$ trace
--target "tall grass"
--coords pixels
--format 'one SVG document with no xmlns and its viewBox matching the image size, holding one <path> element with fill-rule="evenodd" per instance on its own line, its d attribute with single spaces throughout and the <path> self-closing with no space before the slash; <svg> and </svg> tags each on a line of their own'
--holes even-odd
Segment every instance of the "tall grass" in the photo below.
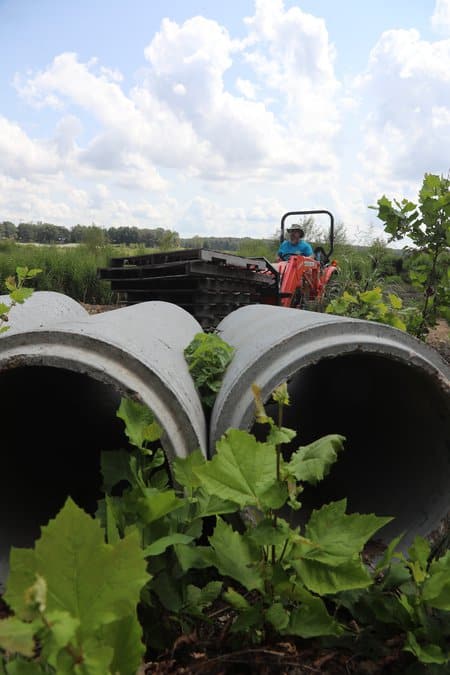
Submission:
<svg viewBox="0 0 450 675">
<path fill-rule="evenodd" d="M 5 292 L 5 279 L 9 276 L 14 274 L 17 266 L 26 266 L 30 268 L 39 268 L 43 271 L 36 277 L 34 285 L 36 290 L 49 290 L 63 293 L 80 302 L 95 304 L 114 304 L 116 300 L 115 294 L 111 291 L 109 283 L 99 279 L 97 275 L 97 268 L 107 266 L 110 258 L 128 254 L 127 249 L 119 249 L 115 247 L 103 247 L 95 249 L 82 245 L 75 247 L 20 245 L 10 241 L 2 240 L 0 244 L 0 286 L 1 292 Z"/>
</svg>

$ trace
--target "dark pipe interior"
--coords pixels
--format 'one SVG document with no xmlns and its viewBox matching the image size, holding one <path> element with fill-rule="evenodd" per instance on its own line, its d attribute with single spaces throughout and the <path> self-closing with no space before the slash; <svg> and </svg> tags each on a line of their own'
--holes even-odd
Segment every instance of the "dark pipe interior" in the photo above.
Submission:
<svg viewBox="0 0 450 675">
<path fill-rule="evenodd" d="M 345 449 L 325 480 L 316 487 L 306 488 L 301 500 L 309 511 L 331 501 L 348 497 L 348 511 L 390 516 L 395 516 L 395 521 L 380 531 L 380 540 L 407 530 L 406 542 L 419 533 L 429 533 L 436 528 L 443 513 L 450 508 L 450 420 L 448 398 L 433 379 L 415 366 L 395 361 L 385 356 L 363 355 L 347 355 L 321 361 L 300 371 L 289 383 L 291 407 L 287 408 L 283 425 L 297 429 L 296 447 L 307 444 L 328 433 L 338 433 L 346 436 Z"/>
<path fill-rule="evenodd" d="M 69 495 L 82 507 L 91 513 L 95 512 L 97 499 L 101 496 L 100 451 L 126 447 L 122 421 L 115 416 L 121 397 L 114 389 L 87 376 L 58 368 L 44 367 L 22 367 L 3 372 L 0 377 L 2 425 L 2 454 L 0 500 L 0 583 L 4 576 L 10 546 L 30 546 L 39 535 L 41 526 L 55 516 Z"/>
</svg>

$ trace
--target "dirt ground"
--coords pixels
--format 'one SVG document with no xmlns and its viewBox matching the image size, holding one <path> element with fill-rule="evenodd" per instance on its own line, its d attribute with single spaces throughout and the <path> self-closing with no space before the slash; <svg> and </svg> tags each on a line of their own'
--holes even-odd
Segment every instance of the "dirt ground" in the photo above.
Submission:
<svg viewBox="0 0 450 675">
<path fill-rule="evenodd" d="M 434 347 L 449 364 L 450 362 L 450 326 L 444 319 L 440 319 L 437 325 L 432 329 L 427 337 L 427 343 Z"/>
</svg>

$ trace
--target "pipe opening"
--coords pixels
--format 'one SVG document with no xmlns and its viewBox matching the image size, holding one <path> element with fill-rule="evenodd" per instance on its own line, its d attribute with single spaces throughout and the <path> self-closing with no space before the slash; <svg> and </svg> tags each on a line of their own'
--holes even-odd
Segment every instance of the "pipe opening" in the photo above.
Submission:
<svg viewBox="0 0 450 675">
<path fill-rule="evenodd" d="M 381 530 L 378 538 L 385 542 L 405 530 L 404 544 L 412 540 L 416 534 L 426 535 L 435 530 L 450 507 L 450 433 L 448 396 L 433 378 L 415 365 L 397 361 L 389 357 L 370 354 L 353 354 L 323 360 L 298 372 L 288 383 L 292 406 L 285 411 L 284 425 L 296 429 L 295 448 L 309 443 L 326 434 L 337 433 L 346 436 L 345 448 L 326 479 L 314 487 L 308 485 L 301 497 L 305 517 L 315 508 L 332 501 L 348 497 L 348 511 L 396 517 L 393 522 Z M 268 411 L 275 413 L 270 404 Z"/>
<path fill-rule="evenodd" d="M 29 547 L 40 534 L 40 527 L 56 516 L 69 494 L 78 505 L 93 514 L 96 509 L 97 499 L 101 496 L 100 451 L 127 447 L 122 421 L 115 416 L 122 396 L 112 387 L 97 381 L 86 375 L 58 368 L 30 366 L 17 368 L 2 372 L 0 376 L 0 385 L 2 393 L 2 485 L 0 491 L 0 583 L 5 579 L 10 546 Z"/>
</svg>

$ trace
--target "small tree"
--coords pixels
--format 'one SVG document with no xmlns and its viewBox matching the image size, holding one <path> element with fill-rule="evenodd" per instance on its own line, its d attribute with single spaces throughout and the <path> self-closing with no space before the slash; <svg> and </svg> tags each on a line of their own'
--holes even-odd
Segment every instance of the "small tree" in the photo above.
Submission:
<svg viewBox="0 0 450 675">
<path fill-rule="evenodd" d="M 91 250 L 95 251 L 104 247 L 107 243 L 107 236 L 104 229 L 92 223 L 92 225 L 84 228 L 82 235 L 82 242 L 85 246 Z"/>
<path fill-rule="evenodd" d="M 450 244 L 450 178 L 433 174 L 425 174 L 422 186 L 419 192 L 417 205 L 406 199 L 390 201 L 385 195 L 378 200 L 378 216 L 385 224 L 385 230 L 390 236 L 390 241 L 402 239 L 407 236 L 414 244 L 414 248 L 406 247 L 412 257 L 427 254 L 428 264 L 420 265 L 410 273 L 413 283 L 423 289 L 424 297 L 421 313 L 422 317 L 415 332 L 418 337 L 423 337 L 428 331 L 430 326 L 434 325 L 438 314 L 448 311 L 450 296 L 449 275 L 442 260 L 447 257 Z"/>
</svg>

